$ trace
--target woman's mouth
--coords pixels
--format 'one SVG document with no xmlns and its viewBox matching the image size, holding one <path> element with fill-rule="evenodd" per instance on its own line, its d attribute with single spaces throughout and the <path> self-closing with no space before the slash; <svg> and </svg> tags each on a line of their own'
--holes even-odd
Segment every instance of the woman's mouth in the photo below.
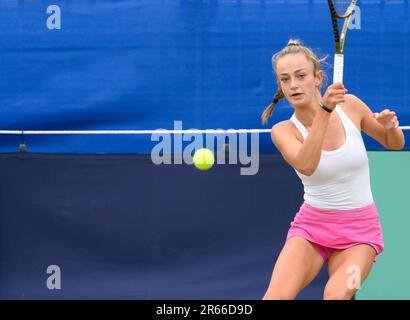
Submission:
<svg viewBox="0 0 410 320">
<path fill-rule="evenodd" d="M 292 99 L 296 100 L 301 99 L 301 97 L 304 95 L 301 93 L 295 93 L 291 95 Z"/>
</svg>

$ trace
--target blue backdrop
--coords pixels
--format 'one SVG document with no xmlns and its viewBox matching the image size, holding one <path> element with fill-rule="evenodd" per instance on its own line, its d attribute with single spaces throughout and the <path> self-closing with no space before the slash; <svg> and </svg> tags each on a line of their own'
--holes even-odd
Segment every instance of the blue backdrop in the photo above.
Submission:
<svg viewBox="0 0 410 320">
<path fill-rule="evenodd" d="M 153 129 L 162 128 L 173 129 L 174 120 L 183 120 L 183 129 L 230 128 L 261 128 L 260 113 L 270 102 L 276 89 L 276 83 L 271 67 L 271 56 L 291 38 L 300 38 L 322 56 L 328 54 L 332 63 L 333 43 L 331 25 L 326 2 L 317 0 L 296 1 L 232 0 L 162 1 L 158 0 L 118 1 L 52 1 L 61 8 L 61 29 L 49 30 L 46 21 L 51 15 L 47 10 L 48 2 L 2 0 L 0 6 L 0 130 L 34 130 Z M 346 87 L 361 98 L 376 112 L 388 107 L 397 112 L 401 125 L 410 125 L 409 63 L 410 57 L 409 34 L 410 6 L 408 1 L 362 1 L 358 2 L 361 14 L 360 29 L 349 30 L 346 52 Z M 36 137 L 28 141 L 30 151 L 63 152 L 149 152 L 154 145 L 148 136 L 101 137 L 83 136 Z M 293 110 L 285 103 L 279 103 L 267 128 L 275 123 L 291 116 Z M 13 151 L 17 149 L 17 137 L 1 136 L 0 151 Z M 270 152 L 274 149 L 268 134 L 260 136 L 262 152 Z M 384 149 L 381 145 L 364 135 L 367 149 Z"/>
</svg>

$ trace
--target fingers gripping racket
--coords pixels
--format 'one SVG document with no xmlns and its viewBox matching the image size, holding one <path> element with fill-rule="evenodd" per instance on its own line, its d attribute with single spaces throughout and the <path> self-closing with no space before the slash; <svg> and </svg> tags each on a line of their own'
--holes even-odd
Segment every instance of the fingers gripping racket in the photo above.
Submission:
<svg viewBox="0 0 410 320">
<path fill-rule="evenodd" d="M 330 11 L 333 29 L 335 46 L 334 66 L 333 83 L 339 82 L 343 83 L 344 50 L 344 46 L 347 32 L 350 22 L 354 8 L 358 0 L 349 1 L 351 0 L 328 0 L 328 3 Z M 338 19 L 344 20 L 343 26 L 340 32 L 339 31 Z"/>
</svg>

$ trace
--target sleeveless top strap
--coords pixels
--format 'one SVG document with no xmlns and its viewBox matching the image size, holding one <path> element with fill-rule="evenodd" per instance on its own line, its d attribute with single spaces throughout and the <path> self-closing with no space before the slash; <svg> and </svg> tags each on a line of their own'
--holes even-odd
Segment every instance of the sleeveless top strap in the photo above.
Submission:
<svg viewBox="0 0 410 320">
<path fill-rule="evenodd" d="M 348 117 L 342 110 L 339 106 L 336 106 L 334 110 L 338 113 L 339 117 L 341 120 L 345 129 L 347 129 L 347 127 L 351 127 L 350 122 L 351 121 Z M 293 113 L 290 119 L 300 131 L 305 140 L 308 134 L 308 131 L 300 121 L 296 118 L 295 113 Z M 345 131 L 347 135 L 348 130 L 346 130 Z M 357 132 L 357 128 L 354 126 L 355 127 Z"/>
<path fill-rule="evenodd" d="M 295 125 L 298 128 L 302 135 L 305 140 L 308 134 L 308 132 L 307 130 L 301 122 L 296 118 L 295 114 L 294 112 L 290 119 Z"/>
</svg>

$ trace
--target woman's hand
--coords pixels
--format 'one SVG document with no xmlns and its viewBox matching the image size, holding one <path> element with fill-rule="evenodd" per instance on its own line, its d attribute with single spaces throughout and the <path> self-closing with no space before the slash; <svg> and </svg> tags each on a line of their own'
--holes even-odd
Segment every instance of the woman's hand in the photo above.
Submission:
<svg viewBox="0 0 410 320">
<path fill-rule="evenodd" d="M 322 103 L 327 107 L 332 110 L 337 106 L 335 105 L 345 102 L 345 94 L 346 94 L 348 90 L 344 88 L 343 84 L 341 83 L 336 83 L 329 86 L 326 91 L 322 98 Z"/>
<path fill-rule="evenodd" d="M 387 130 L 394 128 L 396 128 L 400 125 L 394 111 L 390 111 L 389 109 L 385 109 L 380 113 L 374 113 L 374 116 L 377 121 Z"/>
</svg>

